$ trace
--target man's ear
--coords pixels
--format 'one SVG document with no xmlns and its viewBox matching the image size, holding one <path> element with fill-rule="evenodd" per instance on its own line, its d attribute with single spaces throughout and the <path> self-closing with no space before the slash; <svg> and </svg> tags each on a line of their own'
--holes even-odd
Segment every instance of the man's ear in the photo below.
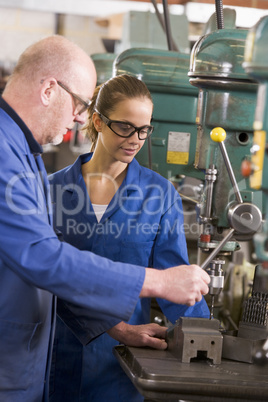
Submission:
<svg viewBox="0 0 268 402">
<path fill-rule="evenodd" d="M 48 106 L 51 101 L 52 98 L 56 95 L 57 87 L 57 82 L 55 78 L 48 78 L 46 79 L 41 81 L 40 98 L 44 106 Z"/>
<path fill-rule="evenodd" d="M 102 130 L 102 121 L 98 113 L 96 112 L 94 112 L 92 118 L 93 123 L 96 130 L 96 131 L 101 132 Z"/>
</svg>

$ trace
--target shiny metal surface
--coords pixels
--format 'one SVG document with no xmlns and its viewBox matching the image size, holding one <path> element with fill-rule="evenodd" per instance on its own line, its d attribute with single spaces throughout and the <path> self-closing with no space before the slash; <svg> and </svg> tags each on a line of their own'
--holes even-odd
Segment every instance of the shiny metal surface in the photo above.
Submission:
<svg viewBox="0 0 268 402">
<path fill-rule="evenodd" d="M 222 267 L 225 263 L 225 260 L 216 259 L 211 261 L 209 266 L 206 270 L 206 271 L 209 275 L 211 280 L 208 286 L 209 286 L 209 294 L 213 296 L 218 295 L 221 291 L 223 289 L 224 283 L 224 273 Z"/>
<path fill-rule="evenodd" d="M 268 389 L 268 376 L 267 371 L 263 367 L 251 364 L 222 360 L 221 365 L 215 365 L 208 361 L 200 360 L 189 364 L 180 362 L 168 351 L 159 351 L 146 348 L 134 348 L 121 345 L 114 348 L 114 353 L 122 368 L 142 395 L 150 399 L 166 402 L 179 400 L 211 402 L 226 402 L 267 401 Z"/>
<path fill-rule="evenodd" d="M 202 36 L 195 44 L 192 50 L 189 77 L 204 77 L 209 76 L 210 78 L 217 77 L 233 79 L 237 78 L 246 80 L 249 78 L 242 67 L 241 61 L 243 60 L 244 52 L 244 46 L 248 31 L 243 29 L 238 30 L 236 29 L 219 29 L 207 35 Z"/>
<path fill-rule="evenodd" d="M 256 205 L 250 203 L 235 204 L 229 208 L 228 213 L 228 219 L 231 227 L 232 227 L 240 234 L 255 234 L 261 226 L 262 221 L 262 217 L 261 213 L 259 209 Z"/>
</svg>

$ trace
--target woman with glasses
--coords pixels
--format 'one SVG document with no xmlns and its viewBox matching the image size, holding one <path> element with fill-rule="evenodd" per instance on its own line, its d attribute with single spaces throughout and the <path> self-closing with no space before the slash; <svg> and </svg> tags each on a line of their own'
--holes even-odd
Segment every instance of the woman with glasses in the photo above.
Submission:
<svg viewBox="0 0 268 402">
<path fill-rule="evenodd" d="M 89 250 L 99 255 L 118 261 L 163 269 L 173 265 L 188 264 L 187 248 L 183 228 L 183 211 L 180 197 L 171 183 L 160 175 L 144 167 L 140 166 L 135 157 L 153 131 L 151 123 L 153 108 L 152 98 L 145 84 L 136 78 L 128 75 L 121 75 L 111 79 L 96 89 L 89 110 L 89 122 L 87 130 L 92 142 L 92 152 L 79 157 L 74 164 L 51 176 L 53 202 L 55 206 L 54 219 L 56 228 L 62 232 L 65 241 L 83 250 Z M 51 377 L 51 401 L 64 401 L 129 402 L 144 401 L 142 397 L 125 374 L 113 354 L 112 348 L 119 343 L 106 333 L 98 337 L 86 346 L 82 346 L 67 327 L 58 319 L 55 344 L 56 353 L 55 370 Z M 157 300 L 165 316 L 173 323 L 181 316 L 209 317 L 209 311 L 206 303 L 203 299 L 191 307 L 173 304 L 164 300 Z M 131 331 L 132 325 L 140 325 L 150 322 L 150 299 L 140 299 L 130 321 L 119 326 L 118 331 Z"/>
</svg>

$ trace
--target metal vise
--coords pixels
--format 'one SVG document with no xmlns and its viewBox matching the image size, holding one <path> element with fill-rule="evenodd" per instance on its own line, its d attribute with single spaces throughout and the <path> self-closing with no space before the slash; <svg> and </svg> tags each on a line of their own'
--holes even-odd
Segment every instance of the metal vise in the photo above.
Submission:
<svg viewBox="0 0 268 402">
<path fill-rule="evenodd" d="M 205 359 L 203 358 L 211 359 L 214 364 L 220 364 L 221 362 L 222 348 L 223 338 L 219 330 L 219 321 L 215 319 L 212 320 L 203 318 L 181 317 L 175 324 L 167 330 L 166 339 L 167 337 L 168 350 L 183 363 L 190 363 L 191 359 Z"/>
</svg>

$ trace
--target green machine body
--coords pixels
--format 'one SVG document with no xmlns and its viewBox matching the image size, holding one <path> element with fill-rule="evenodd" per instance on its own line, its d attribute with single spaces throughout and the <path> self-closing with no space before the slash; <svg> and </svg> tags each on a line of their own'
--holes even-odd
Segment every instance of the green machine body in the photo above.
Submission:
<svg viewBox="0 0 268 402">
<path fill-rule="evenodd" d="M 213 188 L 213 196 L 211 202 L 211 218 L 214 226 L 224 229 L 231 227 L 230 208 L 235 199 L 234 186 L 230 178 L 225 159 L 217 142 L 212 141 L 210 134 L 215 127 L 222 127 L 226 132 L 224 144 L 237 185 L 243 202 L 255 204 L 262 208 L 262 193 L 251 189 L 248 179 L 243 176 L 241 172 L 242 161 L 249 156 L 253 141 L 253 125 L 258 86 L 255 80 L 248 77 L 242 66 L 244 58 L 245 47 L 248 31 L 243 29 L 221 29 L 203 36 L 195 44 L 192 50 L 189 73 L 190 83 L 199 89 L 199 94 L 196 120 L 198 133 L 195 160 L 195 167 L 201 170 L 216 169 L 217 175 Z M 206 206 L 200 205 L 201 215 Z M 243 237 L 248 237 L 246 229 Z M 206 203 L 206 197 L 203 198 L 204 204 Z"/>
<path fill-rule="evenodd" d="M 116 54 L 112 53 L 96 53 L 91 55 L 91 57 L 94 63 L 96 69 L 97 75 L 97 85 L 99 85 L 103 83 L 112 77 L 113 73 L 113 64 L 116 57 Z"/>
<path fill-rule="evenodd" d="M 268 16 L 261 19 L 249 32 L 247 37 L 245 53 L 245 60 L 243 66 L 249 76 L 258 81 L 258 88 L 256 109 L 254 119 L 254 130 L 253 145 L 251 154 L 251 165 L 250 186 L 254 189 L 263 191 L 264 197 L 265 210 L 268 211 L 268 177 L 267 173 L 268 169 L 268 55 L 267 51 L 268 33 Z M 259 261 L 268 269 L 268 221 L 266 216 L 261 233 L 257 233 L 254 237 L 255 250 Z M 266 277 L 268 273 L 266 268 Z"/>
</svg>

